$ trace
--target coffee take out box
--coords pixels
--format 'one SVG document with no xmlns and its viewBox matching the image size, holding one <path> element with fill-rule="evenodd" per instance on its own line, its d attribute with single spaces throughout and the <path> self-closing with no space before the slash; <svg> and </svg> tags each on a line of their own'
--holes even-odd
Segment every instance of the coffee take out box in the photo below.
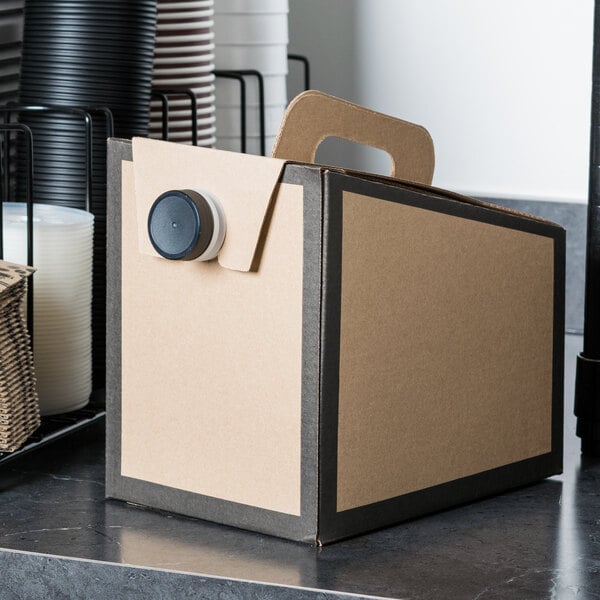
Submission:
<svg viewBox="0 0 600 600">
<path fill-rule="evenodd" d="M 562 470 L 564 284 L 565 231 L 558 225 L 431 187 L 434 159 L 431 138 L 422 128 L 310 90 L 290 103 L 272 159 L 147 139 L 109 140 L 108 268 L 107 497 L 315 544 L 324 544 L 540 480 Z M 319 141 L 333 135 L 385 149 L 393 157 L 393 178 L 311 164 Z M 214 259 L 203 260 L 211 243 Z"/>
</svg>

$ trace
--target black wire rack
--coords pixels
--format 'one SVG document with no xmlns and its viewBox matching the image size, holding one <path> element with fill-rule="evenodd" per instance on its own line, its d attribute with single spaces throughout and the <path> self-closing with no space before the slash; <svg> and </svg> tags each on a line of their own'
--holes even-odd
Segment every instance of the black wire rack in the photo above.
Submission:
<svg viewBox="0 0 600 600">
<path fill-rule="evenodd" d="M 161 111 L 162 139 L 169 140 L 169 99 L 174 96 L 185 96 L 189 98 L 190 104 L 190 117 L 192 141 L 192 145 L 198 146 L 197 116 L 197 99 L 194 93 L 191 89 L 180 87 L 166 89 L 158 88 L 152 88 L 152 98 L 158 98 L 161 102 Z"/>
<path fill-rule="evenodd" d="M 264 74 L 255 69 L 222 70 L 217 69 L 213 71 L 216 78 L 229 79 L 237 82 L 239 86 L 240 104 L 240 153 L 246 153 L 248 148 L 247 123 L 247 102 L 248 98 L 246 81 L 250 78 L 256 79 L 258 94 L 260 155 L 266 156 L 265 96 Z M 165 89 L 153 88 L 152 93 L 153 98 L 161 101 L 161 139 L 169 141 L 169 102 L 171 97 L 184 95 L 190 97 L 190 111 L 192 130 L 192 145 L 198 145 L 197 128 L 197 107 L 195 95 L 191 89 L 181 87 Z M 288 62 L 298 62 L 303 70 L 302 79 L 304 91 L 310 89 L 310 63 L 306 56 L 295 54 L 288 54 Z"/>
<path fill-rule="evenodd" d="M 17 170 L 11 168 L 11 162 L 14 158 L 13 144 L 20 136 L 24 141 L 24 167 L 18 171 L 23 178 L 26 200 L 27 226 L 26 230 L 27 264 L 34 267 L 33 202 L 33 182 L 35 174 L 34 155 L 34 137 L 30 128 L 26 124 L 11 121 L 24 114 L 57 113 L 71 115 L 80 117 L 85 136 L 86 153 L 85 158 L 85 206 L 87 211 L 91 211 L 93 151 L 92 146 L 93 124 L 92 115 L 100 115 L 104 117 L 107 136 L 113 136 L 114 128 L 112 113 L 105 107 L 83 107 L 24 105 L 9 103 L 0 107 L 0 245 L 0 258 L 3 258 L 3 203 L 9 200 L 11 193 L 11 178 Z M 49 443 L 104 418 L 105 414 L 105 404 L 103 393 L 94 390 L 87 407 L 72 412 L 56 415 L 42 416 L 40 426 L 29 438 L 25 445 L 15 452 L 0 452 L 0 466 Z M 30 341 L 33 346 L 35 324 L 33 306 L 35 274 L 29 278 L 27 298 L 27 319 Z"/>
</svg>

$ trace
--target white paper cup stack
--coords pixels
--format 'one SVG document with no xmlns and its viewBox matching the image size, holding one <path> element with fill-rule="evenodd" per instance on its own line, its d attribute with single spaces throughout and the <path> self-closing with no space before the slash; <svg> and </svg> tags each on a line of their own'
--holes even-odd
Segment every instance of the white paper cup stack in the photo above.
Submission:
<svg viewBox="0 0 600 600">
<path fill-rule="evenodd" d="M 88 402 L 92 387 L 91 373 L 92 369 L 91 317 L 92 277 L 93 215 L 82 210 L 45 204 L 34 204 L 34 264 L 36 271 L 34 278 L 34 361 L 41 415 L 48 415 L 66 412 L 80 408 Z M 27 222 L 25 203 L 3 203 L 4 253 L 7 261 L 26 264 L 26 232 Z"/>
<path fill-rule="evenodd" d="M 213 17 L 214 13 L 213 0 L 159 0 L 157 4 L 158 12 L 153 77 L 153 89 L 189 89 L 194 93 L 197 103 L 197 124 L 198 146 L 213 146 L 215 142 L 215 125 L 214 46 Z M 188 144 L 192 144 L 192 121 L 191 102 L 188 96 L 169 94 L 169 140 Z M 162 105 L 159 99 L 154 98 L 151 104 L 150 129 L 150 137 L 162 138 Z"/>
<path fill-rule="evenodd" d="M 270 155 L 287 103 L 287 89 L 288 15 L 289 9 L 288 0 L 215 0 L 215 63 L 218 70 L 257 70 L 263 75 L 264 84 L 266 153 Z M 217 77 L 216 86 L 216 104 L 217 148 L 236 151 L 241 151 L 240 100 L 240 87 L 238 81 Z M 260 154 L 260 121 L 258 85 L 257 78 L 248 75 L 245 79 L 246 87 L 246 113 L 247 151 L 254 154 Z"/>
</svg>

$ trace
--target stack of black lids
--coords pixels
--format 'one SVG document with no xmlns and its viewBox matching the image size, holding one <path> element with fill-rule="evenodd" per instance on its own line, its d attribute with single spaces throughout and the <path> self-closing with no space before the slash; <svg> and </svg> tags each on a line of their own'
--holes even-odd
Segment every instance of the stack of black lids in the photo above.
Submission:
<svg viewBox="0 0 600 600">
<path fill-rule="evenodd" d="M 22 10 L 23 0 L 3 0 L 0 4 L 0 104 L 15 100 L 17 95 L 21 50 L 22 26 Z"/>
<path fill-rule="evenodd" d="M 32 113 L 22 112 L 19 119 L 31 127 L 34 138 L 34 166 L 33 197 L 35 202 L 86 209 L 86 197 L 95 219 L 92 322 L 93 338 L 93 384 L 96 389 L 104 386 L 105 374 L 106 270 L 106 138 L 109 131 L 106 112 L 97 108 L 109 108 L 114 120 L 114 134 L 118 137 L 147 136 L 150 104 L 157 11 L 155 0 L 27 0 L 25 4 L 19 98 L 20 105 L 71 107 L 87 110 L 92 118 L 92 161 L 91 182 L 86 170 L 86 130 L 83 116 L 60 111 Z"/>
<path fill-rule="evenodd" d="M 17 99 L 21 52 L 23 0 L 0 0 L 0 107 Z M 7 136 L 7 133 L 0 133 L 0 170 L 1 196 L 3 200 L 7 200 L 4 186 L 9 176 L 5 171 L 4 155 L 6 151 L 4 141 Z M 0 120 L 4 121 L 4 115 L 0 115 Z M 14 147 L 11 153 L 14 158 Z"/>
</svg>

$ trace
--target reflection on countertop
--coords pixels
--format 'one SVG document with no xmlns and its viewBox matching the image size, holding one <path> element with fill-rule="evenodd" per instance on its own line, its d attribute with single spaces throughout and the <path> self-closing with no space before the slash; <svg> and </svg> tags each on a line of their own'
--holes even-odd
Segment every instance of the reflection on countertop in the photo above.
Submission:
<svg viewBox="0 0 600 600">
<path fill-rule="evenodd" d="M 566 336 L 565 474 L 525 488 L 326 547 L 317 548 L 104 499 L 104 444 L 101 424 L 48 447 L 39 454 L 13 461 L 0 474 L 0 598 L 73 597 L 84 590 L 88 597 L 134 598 L 193 597 L 202 590 L 202 597 L 343 598 L 347 594 L 393 598 L 435 599 L 442 598 L 492 600 L 499 598 L 600 598 L 600 460 L 581 460 L 572 412 L 575 359 L 583 340 L 581 336 Z M 84 559 L 74 561 L 57 557 Z"/>
</svg>

